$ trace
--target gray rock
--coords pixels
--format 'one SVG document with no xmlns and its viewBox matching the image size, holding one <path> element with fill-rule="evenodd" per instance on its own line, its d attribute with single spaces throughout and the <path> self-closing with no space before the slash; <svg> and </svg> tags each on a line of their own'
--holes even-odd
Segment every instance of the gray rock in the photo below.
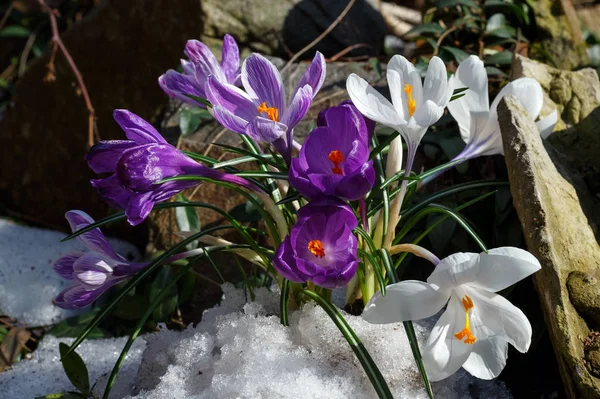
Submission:
<svg viewBox="0 0 600 399">
<path fill-rule="evenodd" d="M 588 285 L 570 293 L 567 287 L 569 276 L 579 273 L 593 276 L 600 273 L 600 248 L 581 204 L 590 200 L 585 186 L 560 153 L 548 142 L 543 142 L 535 125 L 517 99 L 509 95 L 500 102 L 498 114 L 514 203 L 521 221 L 528 248 L 541 262 L 543 268 L 533 276 L 544 309 L 546 322 L 557 356 L 561 373 L 568 396 L 574 398 L 600 398 L 600 380 L 593 376 L 585 365 L 586 352 L 583 340 L 595 326 L 589 325 L 585 317 L 598 310 L 592 310 L 594 304 L 584 299 L 590 293 Z"/>
</svg>

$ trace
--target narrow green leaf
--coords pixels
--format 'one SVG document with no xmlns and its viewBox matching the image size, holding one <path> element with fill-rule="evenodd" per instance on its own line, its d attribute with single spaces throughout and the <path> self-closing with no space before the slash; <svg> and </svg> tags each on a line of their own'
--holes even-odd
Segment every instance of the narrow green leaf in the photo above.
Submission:
<svg viewBox="0 0 600 399">
<path fill-rule="evenodd" d="M 257 156 L 245 156 L 229 160 L 216 163 L 213 166 L 214 169 L 218 169 L 230 166 L 251 162 L 259 162 L 266 163 L 267 160 L 272 160 L 273 156 L 269 154 L 262 154 L 259 159 Z"/>
<path fill-rule="evenodd" d="M 379 154 L 388 146 L 389 146 L 392 141 L 400 135 L 400 132 L 396 131 L 395 131 L 389 135 L 379 144 L 370 152 L 370 156 L 369 159 L 372 159 Z"/>
<path fill-rule="evenodd" d="M 196 232 L 201 231 L 201 225 L 199 216 L 195 208 L 191 207 L 176 207 L 175 210 L 175 215 L 176 221 L 179 231 Z M 189 202 L 187 198 L 181 193 L 176 195 L 176 200 L 180 202 Z M 189 244 L 186 248 L 190 250 L 194 249 L 198 247 L 198 242 L 194 242 Z"/>
<path fill-rule="evenodd" d="M 418 342 L 412 321 L 404 321 L 403 324 L 408 338 L 412 353 L 424 383 L 426 390 L 430 399 L 434 397 L 430 382 L 427 375 L 419 348 Z"/>
<path fill-rule="evenodd" d="M 290 281 L 284 278 L 282 283 L 280 301 L 280 320 L 281 324 L 285 326 L 289 326 L 289 318 L 288 314 L 289 306 L 289 299 L 291 283 Z"/>
<path fill-rule="evenodd" d="M 281 205 L 293 202 L 303 198 L 297 191 L 290 189 L 287 196 L 276 203 L 277 205 Z"/>
<path fill-rule="evenodd" d="M 393 284 L 397 283 L 398 281 L 391 257 L 389 253 L 386 249 L 382 248 L 379 251 L 384 267 L 386 270 L 386 275 L 390 283 Z M 385 295 L 383 292 L 382 290 L 382 294 Z"/>
<path fill-rule="evenodd" d="M 61 356 L 61 361 L 66 374 L 72 384 L 84 394 L 90 394 L 90 387 L 88 371 L 84 361 L 74 350 L 69 351 L 69 346 L 64 343 L 59 343 L 59 349 Z"/>
<path fill-rule="evenodd" d="M 20 25 L 9 25 L 0 30 L 0 37 L 28 37 L 30 36 L 32 32 L 28 29 Z"/>
<path fill-rule="evenodd" d="M 50 394 L 43 396 L 39 396 L 34 399 L 79 399 L 86 398 L 89 396 L 76 392 L 62 392 L 60 393 L 56 393 Z"/>
<path fill-rule="evenodd" d="M 386 285 L 385 278 L 380 267 L 379 266 L 379 262 L 374 258 L 372 254 L 358 247 L 358 254 L 368 260 L 375 273 L 376 278 L 378 282 L 380 289 L 383 295 L 385 295 Z"/>
<path fill-rule="evenodd" d="M 197 96 L 189 94 L 186 94 L 184 93 L 185 96 L 190 98 L 198 102 L 207 106 L 208 107 L 212 107 L 212 104 L 207 99 Z"/>
<path fill-rule="evenodd" d="M 336 308 L 336 307 L 323 297 L 312 291 L 305 289 L 301 293 L 309 297 L 322 307 L 338 328 L 345 338 L 361 364 L 380 399 L 393 399 L 393 396 L 385 380 L 376 364 L 358 337 L 344 318 Z"/>
<path fill-rule="evenodd" d="M 175 311 L 178 301 L 178 295 L 177 286 L 169 283 L 174 280 L 174 275 L 172 267 L 165 265 L 158 272 L 155 276 L 154 280 L 151 285 L 149 294 L 149 298 L 152 303 L 158 297 L 163 295 L 164 287 L 169 286 L 171 287 L 168 293 L 164 297 L 165 299 L 157 304 L 154 308 L 152 315 L 153 320 L 159 322 L 167 321 L 170 315 Z"/>
<path fill-rule="evenodd" d="M 256 160 L 260 164 L 267 164 L 275 167 L 280 170 L 284 169 L 282 165 L 276 162 L 272 156 L 268 157 L 263 154 L 259 153 L 257 154 L 247 150 L 223 144 L 218 143 L 214 143 L 214 145 L 225 149 L 229 152 L 235 153 L 247 156 Z"/>
</svg>

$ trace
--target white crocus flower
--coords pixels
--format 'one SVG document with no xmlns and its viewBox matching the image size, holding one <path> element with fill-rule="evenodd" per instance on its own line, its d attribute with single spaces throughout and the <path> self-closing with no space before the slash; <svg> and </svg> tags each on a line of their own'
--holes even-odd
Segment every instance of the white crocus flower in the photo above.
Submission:
<svg viewBox="0 0 600 399">
<path fill-rule="evenodd" d="M 469 253 L 457 253 L 441 260 L 426 282 L 410 280 L 388 286 L 384 297 L 379 292 L 368 302 L 362 317 L 370 323 L 380 324 L 422 319 L 435 315 L 447 304 L 446 309 L 435 325 L 423 351 L 423 359 L 429 378 L 433 381 L 442 380 L 456 372 L 461 366 L 474 376 L 483 379 L 492 379 L 499 375 L 506 363 L 508 343 L 521 352 L 526 352 L 530 346 L 532 330 L 529 322 L 524 313 L 503 297 L 494 293 L 519 281 L 540 269 L 540 262 L 527 251 L 511 247 L 501 247 L 481 254 Z"/>
<path fill-rule="evenodd" d="M 533 120 L 537 120 L 543 105 L 543 92 L 541 86 L 534 78 L 519 78 L 507 84 L 499 93 L 490 106 L 488 98 L 488 77 L 483 63 L 476 55 L 472 55 L 461 62 L 455 74 L 450 78 L 449 83 L 451 90 L 467 87 L 465 95 L 449 103 L 448 108 L 451 114 L 458 123 L 463 141 L 467 144 L 464 150 L 454 159 L 463 158 L 473 158 L 485 155 L 504 154 L 501 133 L 497 113 L 497 107 L 501 99 L 507 95 L 514 95 L 525 108 Z M 556 111 L 536 123 L 543 139 L 548 137 L 552 132 L 557 122 L 558 115 Z"/>
</svg>

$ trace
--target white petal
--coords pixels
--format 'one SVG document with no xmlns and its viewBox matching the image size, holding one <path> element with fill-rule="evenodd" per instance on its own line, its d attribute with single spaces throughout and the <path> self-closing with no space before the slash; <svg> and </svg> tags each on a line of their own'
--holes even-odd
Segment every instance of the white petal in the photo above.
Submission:
<svg viewBox="0 0 600 399">
<path fill-rule="evenodd" d="M 473 351 L 462 367 L 473 376 L 480 379 L 489 380 L 497 377 L 505 367 L 507 357 L 508 343 L 502 339 L 496 338 L 492 338 L 484 341 L 477 341 L 474 345 Z"/>
<path fill-rule="evenodd" d="M 391 103 L 364 80 L 355 74 L 351 74 L 347 79 L 346 85 L 348 93 L 353 103 L 362 114 L 368 118 L 397 130 L 407 122 L 399 116 Z"/>
<path fill-rule="evenodd" d="M 427 280 L 428 283 L 436 285 L 442 289 L 449 289 L 474 280 L 477 270 L 477 262 L 479 258 L 479 254 L 473 253 L 456 253 L 441 260 Z"/>
<path fill-rule="evenodd" d="M 403 151 L 402 140 L 401 135 L 391 142 L 387 158 L 386 169 L 386 178 L 389 178 L 396 173 L 402 169 Z"/>
<path fill-rule="evenodd" d="M 448 81 L 445 63 L 438 57 L 434 55 L 430 61 L 423 85 L 423 100 L 426 102 L 430 100 L 440 107 L 445 108 L 448 103 Z"/>
<path fill-rule="evenodd" d="M 529 321 L 522 311 L 513 305 L 505 298 L 497 294 L 479 289 L 466 286 L 463 290 L 471 297 L 474 306 L 470 313 L 472 332 L 476 339 L 483 340 L 494 337 L 498 337 L 504 339 L 522 353 L 526 352 L 529 348 L 531 341 L 532 329 Z"/>
<path fill-rule="evenodd" d="M 432 316 L 441 310 L 448 300 L 449 296 L 449 291 L 441 291 L 436 287 L 420 281 L 408 280 L 387 286 L 386 291 L 386 295 L 382 296 L 380 291 L 373 296 L 363 311 L 362 317 L 369 323 L 378 324 L 393 323 L 397 322 L 422 319 Z"/>
<path fill-rule="evenodd" d="M 476 275 L 474 281 L 468 284 L 475 287 L 494 292 L 502 290 L 514 284 L 541 269 L 540 262 L 529 252 L 519 248 L 511 247 L 501 247 L 489 250 L 487 254 L 485 253 L 480 254 Z"/>
<path fill-rule="evenodd" d="M 556 108 L 552 113 L 543 118 L 536 122 L 536 125 L 540 131 L 540 134 L 543 139 L 546 139 L 553 131 L 558 121 L 558 113 Z"/>
<path fill-rule="evenodd" d="M 448 109 L 451 114 L 458 124 L 464 141 L 467 142 L 471 128 L 471 112 L 489 112 L 488 83 L 487 74 L 483 63 L 477 56 L 472 55 L 460 63 L 455 73 L 450 79 L 448 84 L 452 90 L 468 87 L 463 96 L 458 99 L 448 103 Z"/>
<path fill-rule="evenodd" d="M 529 78 L 519 78 L 509 83 L 501 90 L 492 103 L 490 110 L 490 118 L 497 119 L 497 107 L 502 97 L 506 95 L 514 95 L 525 108 L 534 121 L 538 117 L 543 105 L 543 92 L 541 86 L 535 79 Z"/>
<path fill-rule="evenodd" d="M 488 155 L 503 154 L 503 144 L 500 129 L 497 120 L 493 121 L 489 119 L 490 115 L 486 110 L 481 112 L 471 112 L 471 125 L 470 136 L 464 152 L 467 153 L 469 158 L 475 158 L 481 156 Z"/>
<path fill-rule="evenodd" d="M 401 72 L 393 69 L 391 63 L 388 66 L 386 75 L 393 105 L 400 118 L 406 119 L 404 113 L 403 98 L 403 88 Z"/>
<path fill-rule="evenodd" d="M 440 119 L 443 114 L 444 110 L 444 106 L 439 106 L 431 100 L 427 100 L 425 103 L 418 106 L 413 116 L 414 120 L 419 127 L 427 128 L 434 124 Z"/>
<path fill-rule="evenodd" d="M 473 349 L 473 345 L 467 344 L 454 337 L 454 333 L 461 331 L 464 327 L 465 321 L 465 313 L 463 308 L 457 298 L 451 297 L 446 310 L 442 315 L 434 327 L 426 345 L 423 349 L 423 360 L 428 376 L 431 381 L 438 381 L 446 378 L 455 373 L 465 362 L 469 357 Z"/>
<path fill-rule="evenodd" d="M 402 84 L 399 86 L 393 88 L 388 77 L 388 84 L 390 87 L 390 92 L 395 91 L 392 98 L 396 109 L 402 108 L 403 119 L 409 120 L 408 102 L 408 98 L 404 90 L 404 85 L 409 84 L 412 88 L 412 96 L 416 103 L 418 108 L 423 101 L 423 91 L 421 77 L 419 73 L 416 69 L 413 64 L 408 61 L 405 57 L 398 55 L 394 55 L 387 66 L 388 71 L 392 70 L 400 75 Z M 400 101 L 396 101 L 397 97 Z"/>
</svg>

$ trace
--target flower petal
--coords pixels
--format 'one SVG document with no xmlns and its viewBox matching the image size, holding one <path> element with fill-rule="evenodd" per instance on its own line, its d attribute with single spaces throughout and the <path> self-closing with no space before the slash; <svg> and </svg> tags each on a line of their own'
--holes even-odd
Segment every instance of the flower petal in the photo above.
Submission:
<svg viewBox="0 0 600 399">
<path fill-rule="evenodd" d="M 228 110 L 224 107 L 220 106 L 213 106 L 212 110 L 214 118 L 222 125 L 226 128 L 236 133 L 246 134 L 246 129 L 249 123 L 248 121 L 236 115 Z"/>
<path fill-rule="evenodd" d="M 186 44 L 184 52 L 194 66 L 196 71 L 196 77 L 199 83 L 203 84 L 209 76 L 213 75 L 218 79 L 222 81 L 227 81 L 226 77 L 211 50 L 203 43 L 197 40 L 189 40 Z"/>
<path fill-rule="evenodd" d="M 490 118 L 497 121 L 497 106 L 502 98 L 507 95 L 514 95 L 525 108 L 533 120 L 537 119 L 542 108 L 543 104 L 543 91 L 540 84 L 534 78 L 519 78 L 509 83 L 501 90 L 493 101 L 490 110 Z"/>
<path fill-rule="evenodd" d="M 455 373 L 466 362 L 474 348 L 472 344 L 467 344 L 462 341 L 457 339 L 454 334 L 462 330 L 465 323 L 465 313 L 463 308 L 457 298 L 451 297 L 446 310 L 442 315 L 432 330 L 425 347 L 422 349 L 424 366 L 431 381 L 438 381 L 446 378 Z"/>
<path fill-rule="evenodd" d="M 314 98 L 322 86 L 325 79 L 326 73 L 326 63 L 324 58 L 322 54 L 317 51 L 311 63 L 298 84 L 292 98 L 295 98 L 296 92 L 306 85 L 310 86 L 312 90 L 312 97 Z"/>
<path fill-rule="evenodd" d="M 479 340 L 484 340 L 489 338 L 496 337 L 506 340 L 518 350 L 523 353 L 528 350 L 531 342 L 532 329 L 529 321 L 522 311 L 513 305 L 505 298 L 497 294 L 479 289 L 467 286 L 463 289 L 472 299 L 474 306 L 470 313 L 473 335 Z"/>
<path fill-rule="evenodd" d="M 251 121 L 258 113 L 257 106 L 249 96 L 242 90 L 230 84 L 220 81 L 214 77 L 209 77 L 206 86 L 206 93 L 209 100 L 213 105 L 214 107 L 221 106 L 226 109 L 231 113 L 247 121 Z"/>
<path fill-rule="evenodd" d="M 115 173 L 107 178 L 90 180 L 92 186 L 96 189 L 103 200 L 113 207 L 119 209 L 125 209 L 133 193 L 133 192 L 121 186 L 121 185 Z"/>
<path fill-rule="evenodd" d="M 290 132 L 304 117 L 305 117 L 312 103 L 313 95 L 313 90 L 310 85 L 306 85 L 300 88 L 299 88 L 281 119 L 281 123 L 286 124 Z M 289 143 L 292 140 L 288 140 Z"/>
<path fill-rule="evenodd" d="M 348 93 L 353 103 L 360 112 L 368 118 L 397 130 L 400 130 L 400 127 L 406 125 L 406 121 L 399 115 L 392 104 L 382 95 L 356 74 L 351 74 L 347 79 L 346 85 Z"/>
<path fill-rule="evenodd" d="M 558 113 L 556 109 L 554 111 L 545 117 L 536 122 L 536 125 L 540 131 L 540 136 L 541 134 L 542 139 L 546 139 L 553 131 L 558 121 Z"/>
<path fill-rule="evenodd" d="M 444 112 L 444 106 L 439 106 L 431 100 L 428 100 L 419 106 L 418 106 L 413 116 L 415 121 L 418 126 L 423 128 L 427 128 L 434 124 L 440 119 Z M 423 133 L 423 136 L 426 131 L 426 129 Z M 422 134 L 419 140 L 422 138 Z"/>
<path fill-rule="evenodd" d="M 240 61 L 239 49 L 237 44 L 234 38 L 230 35 L 226 34 L 223 39 L 221 67 L 227 79 L 227 83 L 234 84 L 239 69 Z"/>
<path fill-rule="evenodd" d="M 84 254 L 81 252 L 74 252 L 63 256 L 54 263 L 53 268 L 58 275 L 67 280 L 73 280 L 73 265 L 76 260 L 80 258 Z"/>
<path fill-rule="evenodd" d="M 474 281 L 468 284 L 471 286 L 494 292 L 502 290 L 514 284 L 532 274 L 540 270 L 541 266 L 539 261 L 529 252 L 519 248 L 511 247 L 499 247 L 501 248 L 490 249 L 487 254 L 483 253 L 479 255 L 479 260 L 476 267 L 477 269 Z"/>
<path fill-rule="evenodd" d="M 88 306 L 98 298 L 103 293 L 113 285 L 111 284 L 107 284 L 94 290 L 88 290 L 84 287 L 80 285 L 75 285 L 67 288 L 57 295 L 54 301 L 54 304 L 59 307 L 65 309 L 79 309 Z"/>
<path fill-rule="evenodd" d="M 474 344 L 473 351 L 462 367 L 473 376 L 480 379 L 489 380 L 497 377 L 505 367 L 508 354 L 508 344 L 505 340 L 497 338 L 492 338 L 482 341 L 478 341 Z"/>
<path fill-rule="evenodd" d="M 252 53 L 244 62 L 242 68 L 242 82 L 246 91 L 255 101 L 267 103 L 267 107 L 276 107 L 281 113 L 285 108 L 285 95 L 280 73 L 274 65 L 264 57 L 257 53 Z"/>
<path fill-rule="evenodd" d="M 427 280 L 428 283 L 436 285 L 442 289 L 449 289 L 473 281 L 477 271 L 477 262 L 479 258 L 479 255 L 475 253 L 456 253 L 441 260 Z"/>
<path fill-rule="evenodd" d="M 400 135 L 393 140 L 390 144 L 388 155 L 386 163 L 386 178 L 391 178 L 394 174 L 398 172 L 402 169 L 403 151 L 402 139 Z"/>
<path fill-rule="evenodd" d="M 402 119 L 407 120 L 410 118 L 408 107 L 408 99 L 407 95 L 404 91 L 406 83 L 412 87 L 412 96 L 415 101 L 418 108 L 423 102 L 423 86 L 420 74 L 416 69 L 413 64 L 404 57 L 399 55 L 394 55 L 387 66 L 387 73 L 388 85 L 391 93 L 394 106 Z"/>
<path fill-rule="evenodd" d="M 94 252 L 88 252 L 76 260 L 73 265 L 73 277 L 82 284 L 89 288 L 94 288 L 105 283 L 112 273 L 113 270 L 111 266 L 115 262 L 109 260 L 102 254 Z"/>
<path fill-rule="evenodd" d="M 152 196 L 153 192 L 146 192 L 141 194 L 135 194 L 131 197 L 128 205 L 126 209 L 126 213 L 127 219 L 131 226 L 135 226 L 143 222 L 151 211 L 153 207 L 154 203 Z"/>
<path fill-rule="evenodd" d="M 445 64 L 438 56 L 433 56 L 429 63 L 423 86 L 423 102 L 432 101 L 439 107 L 445 108 L 449 101 L 448 94 L 448 79 Z"/>
<path fill-rule="evenodd" d="M 76 238 L 90 250 L 102 253 L 111 258 L 118 259 L 119 257 L 114 250 L 104 235 L 99 228 L 96 228 L 80 235 Z M 82 211 L 78 210 L 70 210 L 65 215 L 70 225 L 73 232 L 75 232 L 95 222 L 89 215 Z"/>
<path fill-rule="evenodd" d="M 449 291 L 441 291 L 435 286 L 420 281 L 410 280 L 386 286 L 386 295 L 382 296 L 380 291 L 373 296 L 364 309 L 362 316 L 368 323 L 379 324 L 392 323 L 413 320 L 417 320 L 433 316 L 443 308 L 449 298 Z"/>
<path fill-rule="evenodd" d="M 185 95 L 187 94 L 205 98 L 206 96 L 203 86 L 196 82 L 195 77 L 179 73 L 173 70 L 168 70 L 165 74 L 161 75 L 158 80 L 159 85 L 166 94 L 185 103 L 195 106 L 206 108 L 206 105 L 196 101 Z"/>
<path fill-rule="evenodd" d="M 287 126 L 279 122 L 276 122 L 266 118 L 260 117 L 256 117 L 247 125 L 245 133 L 256 141 L 271 143 L 283 137 L 287 131 Z"/>
<path fill-rule="evenodd" d="M 156 143 L 166 143 L 166 141 L 155 128 L 141 117 L 127 110 L 121 109 L 116 109 L 113 113 L 113 118 L 125 132 L 128 139 L 132 140 L 139 144 Z"/>
<path fill-rule="evenodd" d="M 93 145 L 84 157 L 87 162 L 89 167 L 96 173 L 106 173 L 115 171 L 117 162 L 125 150 L 133 147 L 137 145 L 134 141 L 126 140 L 109 140 L 107 141 L 101 141 Z"/>
</svg>

